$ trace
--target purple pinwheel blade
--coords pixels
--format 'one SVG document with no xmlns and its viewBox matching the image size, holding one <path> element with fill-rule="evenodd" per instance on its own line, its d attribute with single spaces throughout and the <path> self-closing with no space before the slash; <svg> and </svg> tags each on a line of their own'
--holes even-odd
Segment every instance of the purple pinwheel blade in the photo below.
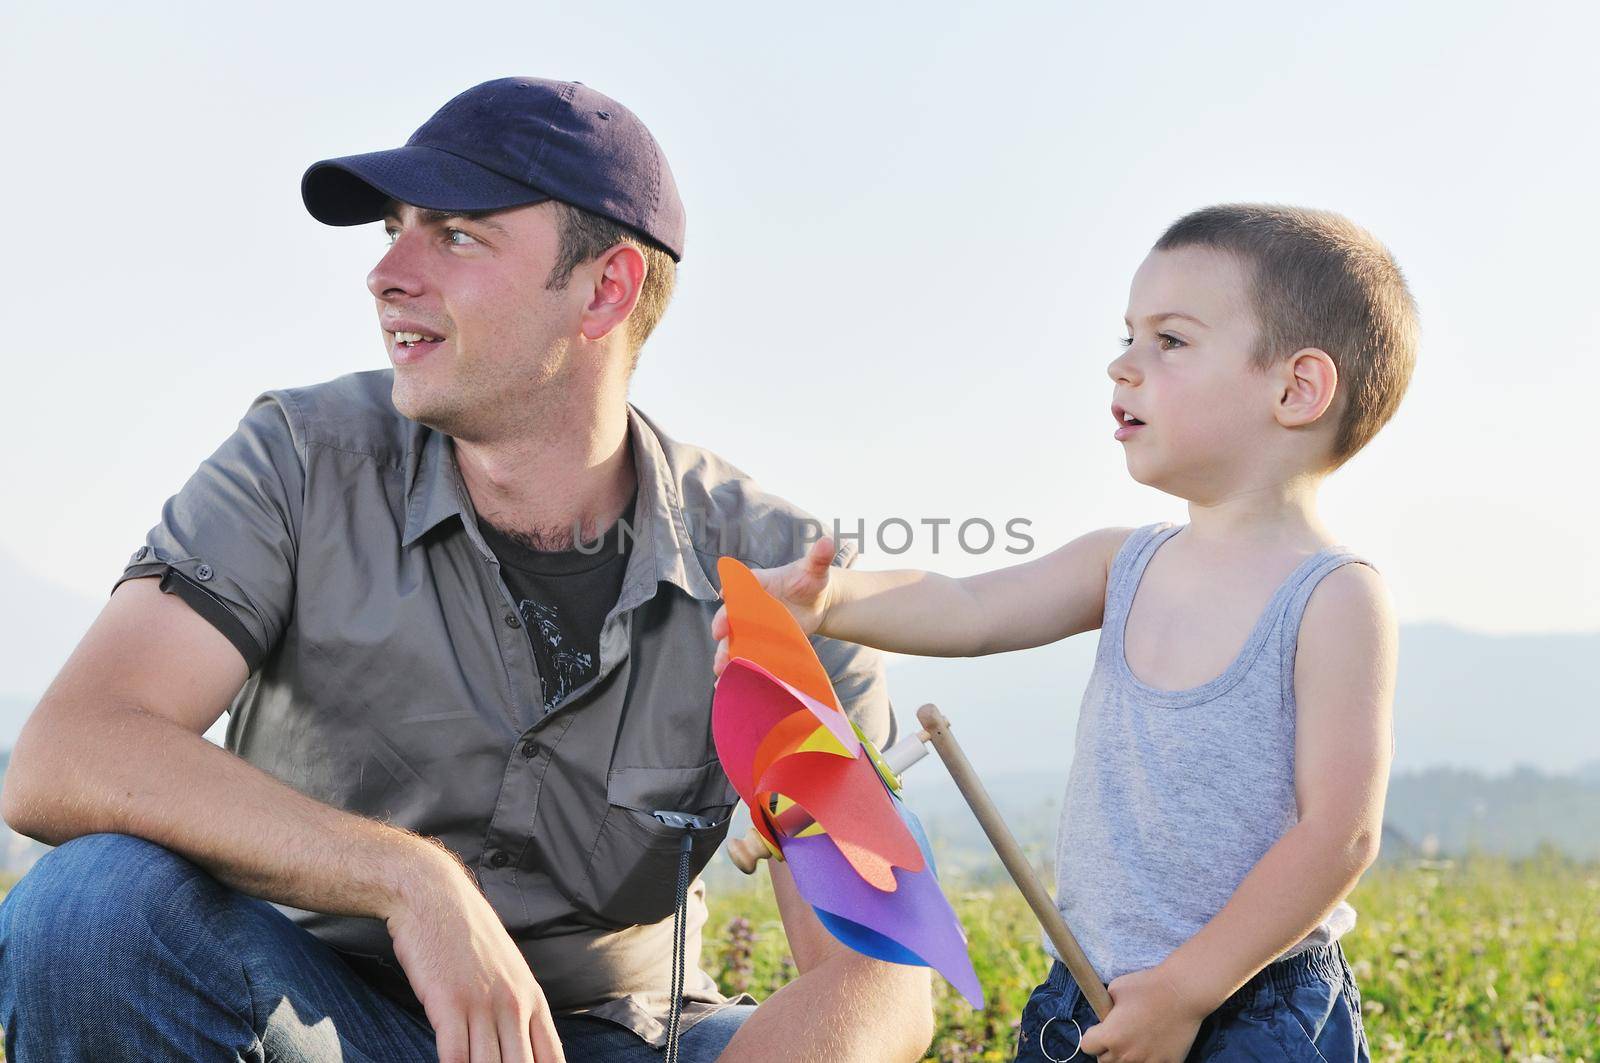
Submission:
<svg viewBox="0 0 1600 1063">
<path fill-rule="evenodd" d="M 875 938 L 883 938 L 916 957 L 914 961 L 937 969 L 974 1007 L 983 1008 L 983 991 L 970 961 L 962 928 L 929 867 L 915 873 L 895 866 L 896 891 L 880 891 L 860 877 L 826 834 L 785 838 L 781 845 L 801 896 L 820 913 L 826 913 L 875 936 L 871 939 L 847 927 L 842 935 L 831 919 L 823 922 L 842 943 L 878 959 L 892 959 L 876 950 L 884 948 Z M 897 799 L 894 805 L 926 853 L 926 843 L 916 819 Z"/>
</svg>

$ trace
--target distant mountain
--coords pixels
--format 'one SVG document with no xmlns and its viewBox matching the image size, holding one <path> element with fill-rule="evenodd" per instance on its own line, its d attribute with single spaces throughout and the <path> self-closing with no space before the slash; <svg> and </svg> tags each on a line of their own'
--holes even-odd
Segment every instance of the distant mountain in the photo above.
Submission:
<svg viewBox="0 0 1600 1063">
<path fill-rule="evenodd" d="M 1600 861 L 1600 783 L 1586 783 L 1571 775 L 1553 776 L 1525 768 L 1500 776 L 1446 768 L 1396 774 L 1391 780 L 1386 803 L 1381 859 L 1463 855 L 1472 851 L 1516 858 L 1530 856 L 1542 845 L 1551 846 L 1578 860 Z M 940 859 L 957 867 L 997 869 L 997 861 L 965 801 L 940 768 L 918 780 L 923 764 L 907 772 L 906 798 L 927 829 Z M 1048 868 L 1053 860 L 1065 778 L 1053 773 L 1024 773 L 989 779 L 985 784 L 1010 829 L 1037 865 Z"/>
<path fill-rule="evenodd" d="M 1593 763 L 1581 774 L 1554 777 L 1524 766 L 1497 777 L 1450 768 L 1433 768 L 1392 778 L 1387 799 L 1386 820 L 1404 831 L 1424 855 L 1465 853 L 1473 850 L 1516 857 L 1528 856 L 1545 843 L 1581 860 L 1600 860 L 1600 774 Z"/>
<path fill-rule="evenodd" d="M 0 696 L 0 739 L 8 749 L 15 741 L 29 715 L 37 703 L 37 699 L 11 696 Z"/>
<path fill-rule="evenodd" d="M 0 611 L 0 749 L 12 746 L 28 715 L 104 604 L 32 573 L 11 555 L 0 552 L 0 584 L 6 588 L 6 608 Z M 106 564 L 106 594 L 109 599 L 110 585 L 121 572 L 120 560 Z"/>
<path fill-rule="evenodd" d="M 1402 625 L 1395 717 L 1395 772 L 1447 766 L 1495 774 L 1524 764 L 1552 774 L 1600 771 L 1600 671 L 1589 663 L 1600 658 L 1600 633 L 1511 635 L 1489 635 L 1438 624 Z M 1056 770 L 1064 780 L 1082 696 L 1094 659 L 1099 633 L 1086 633 L 1056 644 L 1022 652 L 975 658 L 892 658 L 889 671 L 891 697 L 902 729 L 915 726 L 915 707 L 931 700 L 948 715 L 970 758 L 986 775 Z"/>
<path fill-rule="evenodd" d="M 12 830 L 0 819 L 0 872 L 19 874 L 25 872 L 49 847 Z M 0 782 L 2 782 L 8 765 L 10 753 L 8 749 L 0 751 Z"/>
<path fill-rule="evenodd" d="M 1524 765 L 1563 775 L 1583 768 L 1600 776 L 1600 671 L 1586 664 L 1600 658 L 1600 633 L 1487 635 L 1440 624 L 1403 624 L 1396 715 L 1396 771 L 1445 766 L 1495 773 Z M 889 688 L 902 728 L 915 726 L 915 707 L 933 700 L 949 715 L 973 761 L 987 774 L 1066 770 L 1081 696 L 1093 662 L 1099 633 L 1087 633 L 1044 648 L 983 658 L 892 658 Z M 0 553 L 0 585 L 7 586 L 9 609 L 0 612 L 0 748 L 10 748 L 26 717 L 105 602 L 63 588 L 27 569 L 16 559 Z M 107 595 L 124 559 L 102 560 Z"/>
<path fill-rule="evenodd" d="M 1404 773 L 1391 777 L 1379 860 L 1387 862 L 1464 855 L 1472 851 L 1515 858 L 1528 857 L 1543 845 L 1553 847 L 1578 860 L 1600 861 L 1600 781 L 1584 781 L 1576 776 L 1553 776 L 1524 768 L 1499 777 L 1447 768 Z M 1007 875 L 964 799 L 938 763 L 930 758 L 907 770 L 904 797 L 927 831 L 941 874 L 952 871 L 965 881 L 1002 881 Z M 986 777 L 985 786 L 1006 824 L 1045 883 L 1053 884 L 1056 837 L 1066 776 L 1054 772 L 1024 772 Z M 717 856 L 706 871 L 712 888 L 728 888 L 743 880 L 726 856 Z M 740 805 L 731 833 L 740 838 L 750 829 L 747 813 Z"/>
</svg>

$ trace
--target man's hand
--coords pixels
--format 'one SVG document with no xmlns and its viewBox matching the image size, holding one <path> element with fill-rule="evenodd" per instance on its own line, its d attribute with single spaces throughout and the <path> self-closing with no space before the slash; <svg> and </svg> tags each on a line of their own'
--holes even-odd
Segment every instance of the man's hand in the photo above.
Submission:
<svg viewBox="0 0 1600 1063">
<path fill-rule="evenodd" d="M 832 585 L 831 561 L 836 550 L 831 538 L 825 536 L 813 544 L 806 555 L 786 565 L 770 568 L 751 570 L 762 587 L 781 602 L 797 620 L 803 632 L 809 635 L 819 631 L 828 610 Z M 719 608 L 712 621 L 712 635 L 719 640 L 713 664 L 714 673 L 720 676 L 729 661 L 728 647 L 729 623 L 725 605 Z"/>
<path fill-rule="evenodd" d="M 1097 1058 L 1100 1063 L 1180 1063 L 1187 1055 L 1206 1016 L 1183 998 L 1164 971 L 1159 966 L 1122 975 L 1106 986 L 1114 1004 L 1106 1019 L 1084 1030 L 1080 1044 L 1082 1051 Z"/>
<path fill-rule="evenodd" d="M 439 1059 L 444 1063 L 564 1063 L 564 1056 L 542 991 L 525 960 L 465 867 L 448 851 L 426 840 L 419 842 L 418 857 L 402 876 L 396 903 L 385 919 L 397 957 L 436 1034 Z"/>
</svg>

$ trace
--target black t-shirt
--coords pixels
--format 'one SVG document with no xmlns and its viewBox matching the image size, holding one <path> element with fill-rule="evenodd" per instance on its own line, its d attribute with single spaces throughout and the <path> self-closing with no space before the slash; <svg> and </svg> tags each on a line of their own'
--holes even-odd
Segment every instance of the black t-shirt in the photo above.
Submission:
<svg viewBox="0 0 1600 1063">
<path fill-rule="evenodd" d="M 562 551 L 537 551 L 511 538 L 486 522 L 480 522 L 480 531 L 501 564 L 502 575 L 519 608 L 532 645 L 542 685 L 545 712 L 549 712 L 569 694 L 597 675 L 599 638 L 606 617 L 619 598 L 633 539 L 634 509 L 638 495 L 637 489 L 623 514 L 598 540 Z"/>
</svg>

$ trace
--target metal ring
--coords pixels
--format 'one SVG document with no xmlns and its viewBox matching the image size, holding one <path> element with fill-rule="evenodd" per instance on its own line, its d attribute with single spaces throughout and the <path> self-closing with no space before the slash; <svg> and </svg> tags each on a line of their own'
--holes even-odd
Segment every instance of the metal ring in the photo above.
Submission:
<svg viewBox="0 0 1600 1063">
<path fill-rule="evenodd" d="M 1039 1032 L 1038 1038 L 1041 1053 L 1052 1063 L 1067 1063 L 1078 1055 L 1081 1049 L 1082 1030 L 1077 1021 L 1069 1016 L 1069 1021 L 1072 1021 L 1078 1033 L 1078 1045 L 1071 1056 L 1059 1059 L 1050 1054 L 1044 1043 L 1045 1033 L 1051 1023 L 1059 1017 L 1053 1016 L 1048 1019 Z"/>
</svg>

